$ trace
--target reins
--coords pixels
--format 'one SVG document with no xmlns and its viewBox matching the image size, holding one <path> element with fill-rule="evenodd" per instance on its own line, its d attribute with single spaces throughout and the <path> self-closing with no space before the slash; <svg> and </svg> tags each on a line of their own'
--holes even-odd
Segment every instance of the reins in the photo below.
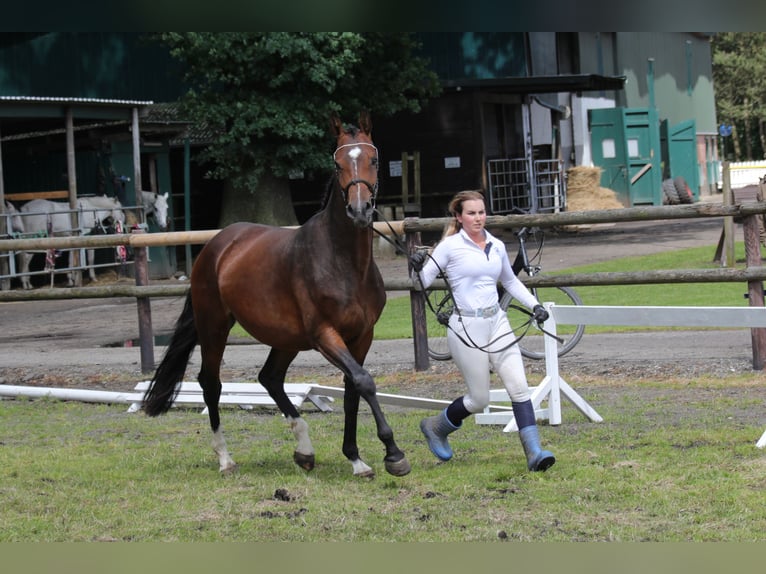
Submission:
<svg viewBox="0 0 766 574">
<path fill-rule="evenodd" d="M 449 317 L 440 316 L 434 308 L 430 300 L 426 297 L 426 301 L 432 313 L 434 313 L 438 321 L 455 334 L 458 339 L 466 346 L 488 353 L 496 353 L 505 351 L 518 343 L 527 333 L 532 323 L 532 315 L 527 309 L 515 306 L 513 307 L 528 315 L 529 319 L 518 328 L 524 331 L 512 341 L 500 349 L 491 349 L 491 347 L 510 334 L 505 332 L 485 345 L 481 345 L 474 342 L 464 324 L 463 328 L 467 341 L 457 330 L 453 329 L 449 323 Z M 453 303 L 453 309 L 451 314 L 457 314 L 459 322 L 463 323 L 463 317 L 455 301 L 454 295 L 446 273 L 429 253 L 426 254 L 434 263 L 439 271 L 439 276 L 444 280 L 449 296 Z M 417 275 L 422 287 L 423 283 L 419 271 Z"/>
<path fill-rule="evenodd" d="M 531 328 L 533 314 L 526 308 L 516 305 L 509 306 L 527 315 L 529 319 L 512 332 L 523 330 L 520 335 L 501 349 L 489 350 L 490 347 L 509 334 L 505 333 L 485 345 L 481 345 L 475 342 L 465 328 L 464 329 L 468 341 L 449 325 L 449 317 L 435 309 L 429 298 L 425 297 L 428 308 L 436 317 L 438 322 L 453 332 L 464 345 L 480 350 L 487 353 L 494 352 L 501 352 L 519 343 Z M 394 239 L 390 239 L 386 234 L 372 227 L 374 232 L 383 238 L 394 247 L 396 251 L 406 256 L 408 255 L 405 245 L 390 223 L 378 209 L 375 210 L 389 229 Z M 453 312 L 458 315 L 459 321 L 462 322 L 463 318 L 455 302 L 453 292 L 446 273 L 429 253 L 426 255 L 432 260 L 439 270 L 439 275 L 445 283 L 448 294 L 453 303 Z M 559 338 L 538 326 L 544 334 L 559 340 Z M 416 273 L 422 288 L 423 283 L 419 272 Z"/>
</svg>

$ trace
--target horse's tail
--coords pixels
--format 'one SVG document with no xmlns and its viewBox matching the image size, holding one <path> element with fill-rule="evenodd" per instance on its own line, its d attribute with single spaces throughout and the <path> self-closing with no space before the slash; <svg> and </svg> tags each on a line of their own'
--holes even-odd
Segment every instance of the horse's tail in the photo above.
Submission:
<svg viewBox="0 0 766 574">
<path fill-rule="evenodd" d="M 191 291 L 187 296 L 183 310 L 177 321 L 172 335 L 164 356 L 157 369 L 143 398 L 143 404 L 146 414 L 150 416 L 156 416 L 166 413 L 171 407 L 177 395 L 191 355 L 198 341 L 198 336 L 194 320 L 194 315 L 191 298 Z"/>
</svg>

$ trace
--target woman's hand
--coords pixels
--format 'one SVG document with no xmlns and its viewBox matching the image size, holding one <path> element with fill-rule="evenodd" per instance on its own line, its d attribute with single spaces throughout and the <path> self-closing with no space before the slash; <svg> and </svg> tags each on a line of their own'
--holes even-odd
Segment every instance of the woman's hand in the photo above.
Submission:
<svg viewBox="0 0 766 574">
<path fill-rule="evenodd" d="M 539 304 L 534 306 L 532 310 L 533 312 L 532 319 L 538 323 L 543 323 L 548 320 L 549 314 L 542 305 Z"/>
</svg>

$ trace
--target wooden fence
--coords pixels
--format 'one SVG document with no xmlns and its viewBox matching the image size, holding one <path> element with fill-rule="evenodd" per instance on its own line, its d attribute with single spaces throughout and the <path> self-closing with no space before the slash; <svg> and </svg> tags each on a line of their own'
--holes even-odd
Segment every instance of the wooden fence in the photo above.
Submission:
<svg viewBox="0 0 766 574">
<path fill-rule="evenodd" d="M 722 242 L 733 244 L 732 226 L 726 220 L 742 220 L 745 234 L 746 269 L 733 269 L 733 256 L 728 256 L 727 267 L 716 269 L 650 271 L 553 275 L 538 276 L 523 279 L 528 286 L 572 286 L 665 283 L 747 282 L 751 306 L 764 307 L 763 282 L 766 277 L 766 269 L 761 264 L 758 218 L 766 212 L 766 202 L 749 201 L 738 204 L 708 204 L 704 203 L 670 206 L 646 206 L 611 210 L 499 216 L 488 216 L 487 228 L 518 228 L 524 226 L 546 228 L 585 224 L 720 217 L 724 219 Z M 151 372 L 154 366 L 153 337 L 149 309 L 150 298 L 183 296 L 189 285 L 149 285 L 146 258 L 146 247 L 158 245 L 204 244 L 219 230 L 182 232 L 122 234 L 118 235 L 0 240 L 0 251 L 85 247 L 100 248 L 124 245 L 132 247 L 135 254 L 136 284 L 62 289 L 40 289 L 29 291 L 0 291 L 0 302 L 7 301 L 84 298 L 135 297 L 138 305 L 142 372 Z M 385 280 L 386 289 L 410 291 L 413 320 L 415 365 L 416 370 L 426 370 L 429 365 L 425 327 L 425 296 L 408 280 Z M 390 224 L 375 222 L 376 229 L 382 233 L 405 237 L 409 248 L 420 243 L 420 233 L 424 231 L 440 231 L 446 222 L 444 218 L 409 218 Z M 762 370 L 766 349 L 766 329 L 754 329 L 753 344 L 754 368 Z"/>
</svg>

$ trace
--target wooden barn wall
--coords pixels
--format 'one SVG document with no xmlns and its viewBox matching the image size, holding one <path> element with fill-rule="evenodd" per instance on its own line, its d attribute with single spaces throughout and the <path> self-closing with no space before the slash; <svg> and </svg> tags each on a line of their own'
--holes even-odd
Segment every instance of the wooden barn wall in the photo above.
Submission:
<svg viewBox="0 0 766 574">
<path fill-rule="evenodd" d="M 443 217 L 448 201 L 457 191 L 482 188 L 481 124 L 474 95 L 451 92 L 432 102 L 419 114 L 401 113 L 389 118 L 372 116 L 372 138 L 379 150 L 380 164 L 378 206 L 402 206 L 402 177 L 391 175 L 391 162 L 402 162 L 402 153 L 420 152 L 421 186 L 421 217 Z M 304 178 L 291 181 L 291 190 L 298 220 L 302 223 L 320 209 L 330 174 L 307 174 Z M 409 193 L 411 202 L 414 194 L 414 164 L 409 161 Z M 445 158 L 460 158 L 460 168 L 445 168 Z"/>
<path fill-rule="evenodd" d="M 419 114 L 399 114 L 393 117 L 374 120 L 373 137 L 380 150 L 381 160 L 381 182 L 380 203 L 398 205 L 402 203 L 402 178 L 390 175 L 390 162 L 401 161 L 403 153 L 411 154 L 416 151 L 420 153 L 421 185 L 421 216 L 426 217 L 442 217 L 446 212 L 446 204 L 458 190 L 482 188 L 482 170 L 480 122 L 477 105 L 472 94 L 450 93 L 433 102 Z M 460 158 L 460 168 L 445 168 L 445 158 Z M 410 199 L 414 192 L 413 165 L 410 161 L 410 178 L 409 187 Z"/>
</svg>

